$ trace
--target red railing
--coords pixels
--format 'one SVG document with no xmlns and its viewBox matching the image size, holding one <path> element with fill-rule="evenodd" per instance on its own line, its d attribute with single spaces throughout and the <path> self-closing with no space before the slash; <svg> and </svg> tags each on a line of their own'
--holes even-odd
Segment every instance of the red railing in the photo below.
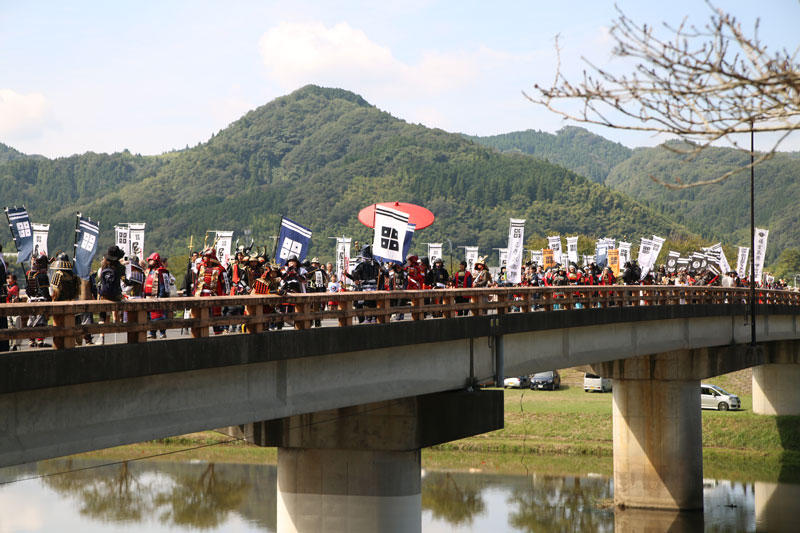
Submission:
<svg viewBox="0 0 800 533">
<path fill-rule="evenodd" d="M 309 328 L 316 320 L 335 319 L 340 326 L 352 325 L 355 318 L 362 317 L 386 324 L 394 313 L 410 314 L 412 320 L 467 315 L 502 314 L 512 312 L 550 311 L 627 306 L 644 306 L 749 303 L 750 289 L 711 287 L 668 286 L 616 286 L 510 287 L 478 289 L 450 289 L 442 290 L 357 292 L 209 297 L 181 297 L 162 299 L 131 299 L 118 302 L 87 300 L 64 302 L 32 302 L 0 305 L 0 316 L 21 316 L 42 315 L 52 318 L 52 325 L 28 328 L 0 330 L 0 339 L 22 339 L 52 337 L 56 349 L 74 347 L 76 338 L 92 334 L 126 333 L 128 343 L 146 342 L 147 331 L 184 328 L 190 330 L 193 337 L 209 337 L 209 328 L 242 324 L 246 333 L 259 333 L 276 323 L 286 323 L 298 330 Z M 800 293 L 794 291 L 756 290 L 756 303 L 800 306 Z M 107 323 L 77 324 L 76 315 L 107 313 Z M 243 306 L 246 314 L 233 316 L 215 316 L 215 309 L 226 307 Z M 168 318 L 156 321 L 148 320 L 150 311 L 164 311 Z M 369 302 L 368 306 L 357 308 L 362 301 Z M 180 312 L 184 313 L 184 318 L 174 318 Z"/>
</svg>

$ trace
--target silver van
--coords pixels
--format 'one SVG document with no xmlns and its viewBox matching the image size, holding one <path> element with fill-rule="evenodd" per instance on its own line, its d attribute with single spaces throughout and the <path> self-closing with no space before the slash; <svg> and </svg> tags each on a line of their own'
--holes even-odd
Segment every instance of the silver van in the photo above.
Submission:
<svg viewBox="0 0 800 533">
<path fill-rule="evenodd" d="M 737 410 L 741 408 L 741 403 L 739 397 L 726 391 L 719 386 L 708 384 L 701 384 L 701 409 L 711 409 L 723 411 L 732 410 Z"/>
<path fill-rule="evenodd" d="M 604 392 L 612 391 L 612 380 L 609 378 L 604 378 L 592 373 L 586 373 L 584 379 L 584 391 L 587 392 L 595 391 Z"/>
</svg>

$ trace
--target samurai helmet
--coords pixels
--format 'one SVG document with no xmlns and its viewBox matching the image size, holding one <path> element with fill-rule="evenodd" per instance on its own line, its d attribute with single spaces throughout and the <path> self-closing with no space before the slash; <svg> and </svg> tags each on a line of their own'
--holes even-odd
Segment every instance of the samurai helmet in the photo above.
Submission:
<svg viewBox="0 0 800 533">
<path fill-rule="evenodd" d="M 73 271 L 73 263 L 69 260 L 69 256 L 65 253 L 61 252 L 57 257 L 52 267 L 54 270 Z"/>
</svg>

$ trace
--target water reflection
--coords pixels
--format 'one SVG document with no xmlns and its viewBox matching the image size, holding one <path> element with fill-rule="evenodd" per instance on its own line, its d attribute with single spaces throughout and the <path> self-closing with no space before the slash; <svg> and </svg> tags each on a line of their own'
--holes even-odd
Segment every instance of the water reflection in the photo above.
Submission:
<svg viewBox="0 0 800 533">
<path fill-rule="evenodd" d="M 136 530 L 159 531 L 274 531 L 276 527 L 276 466 L 270 465 L 146 462 L 123 463 L 108 467 L 85 469 L 98 463 L 78 459 L 49 461 L 0 471 L 0 481 L 72 470 L 76 472 L 0 487 L 0 531 L 20 530 L 10 525 L 8 516 L 14 512 L 13 502 L 25 502 L 38 521 L 28 521 L 24 531 L 107 531 L 112 524 L 123 524 Z M 601 531 L 767 531 L 794 530 L 794 512 L 800 497 L 800 485 L 783 483 L 748 483 L 706 480 L 704 486 L 705 513 L 671 513 L 612 509 L 613 483 L 609 478 L 594 476 L 507 475 L 426 471 L 422 481 L 422 531 Z"/>
</svg>

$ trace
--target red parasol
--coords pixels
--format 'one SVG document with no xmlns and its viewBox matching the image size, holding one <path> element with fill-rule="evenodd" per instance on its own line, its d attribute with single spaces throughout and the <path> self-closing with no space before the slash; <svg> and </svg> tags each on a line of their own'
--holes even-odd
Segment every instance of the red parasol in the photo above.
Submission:
<svg viewBox="0 0 800 533">
<path fill-rule="evenodd" d="M 361 210 L 358 215 L 358 220 L 363 224 L 370 228 L 374 228 L 375 207 L 378 205 L 398 210 L 409 215 L 409 223 L 416 226 L 415 231 L 428 227 L 434 222 L 435 218 L 433 213 L 429 210 L 419 205 L 401 202 L 382 202 L 384 203 L 370 205 Z"/>
</svg>

